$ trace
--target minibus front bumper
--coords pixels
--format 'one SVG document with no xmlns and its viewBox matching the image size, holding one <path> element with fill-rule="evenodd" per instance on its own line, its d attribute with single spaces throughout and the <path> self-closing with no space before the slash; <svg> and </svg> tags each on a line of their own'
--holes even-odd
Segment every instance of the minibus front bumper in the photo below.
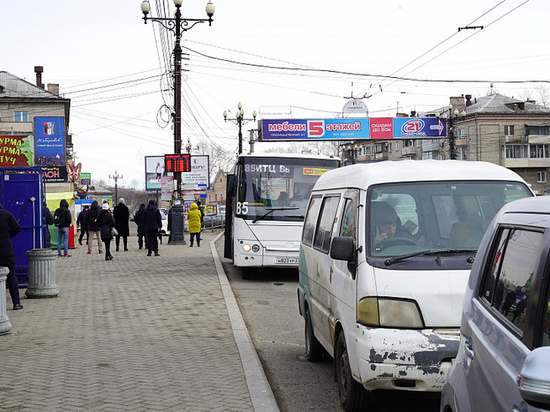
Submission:
<svg viewBox="0 0 550 412">
<path fill-rule="evenodd" d="M 458 350 L 460 337 L 459 329 L 424 329 L 420 330 L 372 328 L 358 325 L 357 350 L 360 379 L 361 383 L 367 390 L 384 389 L 437 392 L 442 390 L 453 359 L 455 358 Z"/>
</svg>

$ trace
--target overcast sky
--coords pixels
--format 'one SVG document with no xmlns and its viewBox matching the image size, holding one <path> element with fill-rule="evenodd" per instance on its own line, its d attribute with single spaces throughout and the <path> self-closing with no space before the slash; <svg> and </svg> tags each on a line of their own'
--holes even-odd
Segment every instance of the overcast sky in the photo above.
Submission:
<svg viewBox="0 0 550 412">
<path fill-rule="evenodd" d="M 395 116 L 396 112 L 424 111 L 447 105 L 449 96 L 468 94 L 479 97 L 492 91 L 518 98 L 530 97 L 540 101 L 540 87 L 550 90 L 549 64 L 550 60 L 550 0 L 471 0 L 446 2 L 431 0 L 261 0 L 213 0 L 216 8 L 213 25 L 199 24 L 182 35 L 183 52 L 189 53 L 183 85 L 183 143 L 189 138 L 193 145 L 217 145 L 234 154 L 238 146 L 237 126 L 223 120 L 223 111 L 228 110 L 233 117 L 238 103 L 242 103 L 247 118 L 256 110 L 261 118 L 331 118 L 337 116 L 349 96 L 363 97 L 371 117 Z M 173 153 L 173 135 L 164 106 L 173 104 L 169 92 L 160 92 L 172 84 L 164 73 L 173 48 L 174 35 L 161 36 L 159 23 L 143 23 L 139 0 L 97 0 L 92 2 L 69 0 L 0 0 L 1 33 L 4 40 L 0 68 L 35 84 L 34 66 L 44 66 L 43 83 L 59 83 L 62 96 L 71 99 L 70 127 L 77 159 L 95 180 L 101 178 L 112 184 L 108 177 L 116 171 L 124 176 L 118 184 L 128 187 L 134 180 L 144 185 L 144 157 Z M 184 0 L 183 15 L 189 18 L 204 18 L 206 0 Z M 151 0 L 151 16 L 157 16 L 157 4 L 174 9 L 172 0 Z M 477 29 L 457 30 L 469 26 L 484 26 L 483 30 Z M 248 123 L 242 127 L 245 134 L 255 125 Z M 255 146 L 257 152 L 269 146 L 264 143 Z"/>
</svg>

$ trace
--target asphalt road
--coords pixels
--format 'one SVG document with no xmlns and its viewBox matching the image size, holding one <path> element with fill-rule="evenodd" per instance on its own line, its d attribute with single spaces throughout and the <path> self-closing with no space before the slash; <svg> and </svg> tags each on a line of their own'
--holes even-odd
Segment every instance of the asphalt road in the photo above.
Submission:
<svg viewBox="0 0 550 412">
<path fill-rule="evenodd" d="M 281 411 L 286 412 L 295 412 L 314 411 L 322 412 L 343 411 L 339 405 L 337 385 L 334 381 L 334 366 L 331 358 L 319 363 L 311 363 L 303 359 L 305 353 L 304 338 L 304 322 L 298 311 L 297 297 L 298 277 L 297 270 L 260 270 L 253 280 L 243 280 L 239 269 L 235 268 L 229 260 L 223 258 L 223 236 L 217 243 L 218 252 L 249 331 Z M 413 393 L 397 391 L 373 393 L 369 410 L 380 412 L 412 411 L 433 412 L 439 411 L 439 396 L 435 394 Z"/>
</svg>

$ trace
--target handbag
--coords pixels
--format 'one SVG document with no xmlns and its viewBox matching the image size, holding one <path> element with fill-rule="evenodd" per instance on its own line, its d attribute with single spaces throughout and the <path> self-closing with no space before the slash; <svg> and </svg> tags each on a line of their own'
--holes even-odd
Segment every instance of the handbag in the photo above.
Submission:
<svg viewBox="0 0 550 412">
<path fill-rule="evenodd" d="M 118 230 L 117 232 L 116 228 L 112 227 L 114 228 L 111 228 L 111 234 L 113 237 L 118 236 Z"/>
</svg>

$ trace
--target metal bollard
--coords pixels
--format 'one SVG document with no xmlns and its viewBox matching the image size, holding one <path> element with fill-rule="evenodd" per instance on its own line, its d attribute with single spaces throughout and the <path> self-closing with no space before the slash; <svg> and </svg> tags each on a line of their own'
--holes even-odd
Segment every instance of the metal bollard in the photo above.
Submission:
<svg viewBox="0 0 550 412">
<path fill-rule="evenodd" d="M 55 280 L 55 264 L 57 256 L 57 252 L 49 249 L 34 249 L 26 252 L 29 266 L 28 271 L 28 286 L 25 295 L 30 298 L 35 298 L 56 297 L 59 293 Z"/>
<path fill-rule="evenodd" d="M 6 288 L 6 284 L 7 274 L 9 273 L 9 269 L 6 267 L 0 267 L 0 328 L 0 335 L 9 332 L 12 328 L 12 326 L 7 315 L 6 310 L 6 294 L 5 292 Z"/>
</svg>

